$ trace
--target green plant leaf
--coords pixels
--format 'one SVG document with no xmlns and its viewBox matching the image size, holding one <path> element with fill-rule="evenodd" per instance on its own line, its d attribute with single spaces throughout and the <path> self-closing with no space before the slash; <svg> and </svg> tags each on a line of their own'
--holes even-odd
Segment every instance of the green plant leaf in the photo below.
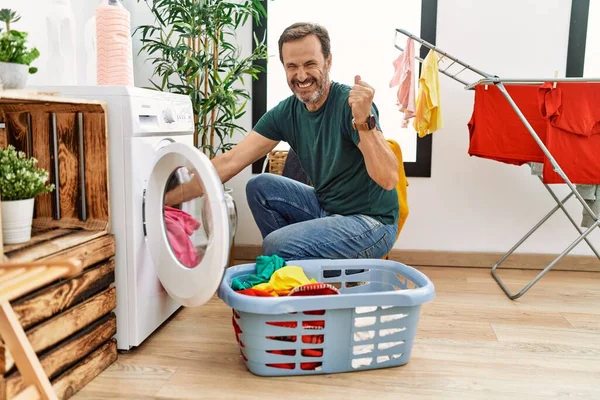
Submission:
<svg viewBox="0 0 600 400">
<path fill-rule="evenodd" d="M 0 192 L 2 196 L 2 200 L 8 201 L 30 199 L 42 194 L 48 193 L 54 190 L 54 185 L 47 183 L 49 173 L 45 170 L 36 166 L 37 160 L 32 157 L 28 158 L 23 152 L 16 150 L 14 146 L 10 145 L 5 148 L 0 148 Z"/>
<path fill-rule="evenodd" d="M 259 60 L 265 60 L 269 58 L 266 43 L 258 43 L 250 56 L 242 55 L 236 39 L 236 29 L 251 19 L 255 20 L 266 13 L 260 0 L 227 1 L 221 0 L 143 0 L 156 20 L 156 24 L 137 27 L 134 32 L 141 36 L 142 48 L 154 69 L 151 84 L 158 90 L 180 93 L 190 96 L 195 117 L 199 148 L 211 157 L 232 147 L 230 139 L 236 132 L 246 133 L 236 121 L 244 115 L 250 94 L 245 85 L 245 77 L 256 79 L 265 69 L 253 64 Z M 214 143 L 210 145 L 210 135 L 214 135 Z M 218 44 L 215 56 L 213 48 L 214 43 Z"/>
<path fill-rule="evenodd" d="M 4 62 L 22 64 L 28 66 L 40 56 L 39 52 L 36 47 L 29 49 L 27 46 L 27 33 L 14 30 L 11 30 L 6 32 L 0 33 L 0 61 Z"/>
</svg>

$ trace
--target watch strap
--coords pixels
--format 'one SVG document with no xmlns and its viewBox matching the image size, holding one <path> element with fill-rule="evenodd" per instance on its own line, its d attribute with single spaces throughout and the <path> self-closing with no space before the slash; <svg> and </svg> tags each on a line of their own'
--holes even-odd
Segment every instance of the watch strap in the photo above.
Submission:
<svg viewBox="0 0 600 400">
<path fill-rule="evenodd" d="M 352 124 L 355 130 L 362 131 L 366 131 L 370 130 L 368 122 L 358 123 L 353 119 L 352 122 Z"/>
<path fill-rule="evenodd" d="M 367 119 L 367 122 L 357 123 L 353 117 L 352 121 L 352 125 L 355 130 L 362 131 L 368 131 L 373 129 L 376 127 L 374 115 L 370 115 Z"/>
</svg>

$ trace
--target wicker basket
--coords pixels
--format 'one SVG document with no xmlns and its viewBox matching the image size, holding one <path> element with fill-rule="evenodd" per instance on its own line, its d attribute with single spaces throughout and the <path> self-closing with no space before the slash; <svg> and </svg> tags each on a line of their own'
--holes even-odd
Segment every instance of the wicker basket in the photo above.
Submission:
<svg viewBox="0 0 600 400">
<path fill-rule="evenodd" d="M 269 153 L 268 157 L 269 165 L 269 173 L 277 174 L 278 175 L 282 175 L 286 159 L 288 154 L 288 150 L 274 150 Z"/>
</svg>

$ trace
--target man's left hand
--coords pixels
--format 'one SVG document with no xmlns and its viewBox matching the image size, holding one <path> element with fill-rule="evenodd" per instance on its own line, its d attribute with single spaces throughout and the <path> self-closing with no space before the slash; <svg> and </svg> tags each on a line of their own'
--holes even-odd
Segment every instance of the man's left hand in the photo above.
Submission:
<svg viewBox="0 0 600 400">
<path fill-rule="evenodd" d="M 355 83 L 349 94 L 349 104 L 352 110 L 352 115 L 357 123 L 361 123 L 366 122 L 371 113 L 371 109 L 375 91 L 369 84 L 361 80 L 360 75 L 355 75 Z"/>
</svg>

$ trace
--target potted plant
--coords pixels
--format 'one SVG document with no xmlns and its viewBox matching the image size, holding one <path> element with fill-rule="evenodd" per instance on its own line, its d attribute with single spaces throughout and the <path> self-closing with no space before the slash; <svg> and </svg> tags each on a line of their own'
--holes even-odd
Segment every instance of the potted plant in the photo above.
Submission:
<svg viewBox="0 0 600 400">
<path fill-rule="evenodd" d="M 145 0 L 156 20 L 155 25 L 144 25 L 137 27 L 134 34 L 140 31 L 142 46 L 139 52 L 146 51 L 154 67 L 153 74 L 159 82 L 150 81 L 155 89 L 189 95 L 194 109 L 195 129 L 194 144 L 210 158 L 230 149 L 235 144 L 228 141 L 236 131 L 244 132 L 243 128 L 236 124 L 236 120 L 244 115 L 247 102 L 250 98 L 249 91 L 238 84 L 244 84 L 244 75 L 255 79 L 265 69 L 253 63 L 257 60 L 267 59 L 268 55 L 265 38 L 260 42 L 255 38 L 255 49 L 244 57 L 235 41 L 236 30 L 251 18 L 257 21 L 267 13 L 259 0 L 226 1 L 222 0 L 155 0 L 150 3 Z"/>
<path fill-rule="evenodd" d="M 0 21 L 4 22 L 6 28 L 4 32 L 0 27 L 0 89 L 20 89 L 25 87 L 27 80 L 28 74 L 33 74 L 37 72 L 37 68 L 30 66 L 33 61 L 38 58 L 40 54 L 36 47 L 27 48 L 27 39 L 28 33 L 11 29 L 11 23 L 19 21 L 20 17 L 16 12 L 9 9 L 0 9 Z"/>
<path fill-rule="evenodd" d="M 267 15 L 261 0 L 239 0 L 235 1 L 215 0 L 144 0 L 155 18 L 155 24 L 136 27 L 134 34 L 141 32 L 141 52 L 146 51 L 153 66 L 153 75 L 158 82 L 150 80 L 153 89 L 188 95 L 192 103 L 195 123 L 194 146 L 200 149 L 210 159 L 231 149 L 235 143 L 230 141 L 235 132 L 246 132 L 236 121 L 245 114 L 246 103 L 250 98 L 249 90 L 243 87 L 245 77 L 258 78 L 258 74 L 265 70 L 254 62 L 268 59 L 266 36 L 260 41 L 254 36 L 254 49 L 244 57 L 235 39 L 237 30 L 249 20 L 258 20 Z M 225 188 L 228 209 L 231 220 L 233 241 L 237 225 L 237 213 L 231 188 Z M 201 199 L 202 214 L 205 228 L 210 225 Z"/>
<path fill-rule="evenodd" d="M 32 157 L 28 158 L 24 152 L 18 151 L 10 144 L 7 148 L 0 148 L 0 191 L 3 239 L 5 244 L 23 243 L 30 240 L 35 197 L 42 194 L 48 193 L 54 190 L 54 184 L 47 184 L 48 172 L 36 166 L 37 160 Z"/>
</svg>

